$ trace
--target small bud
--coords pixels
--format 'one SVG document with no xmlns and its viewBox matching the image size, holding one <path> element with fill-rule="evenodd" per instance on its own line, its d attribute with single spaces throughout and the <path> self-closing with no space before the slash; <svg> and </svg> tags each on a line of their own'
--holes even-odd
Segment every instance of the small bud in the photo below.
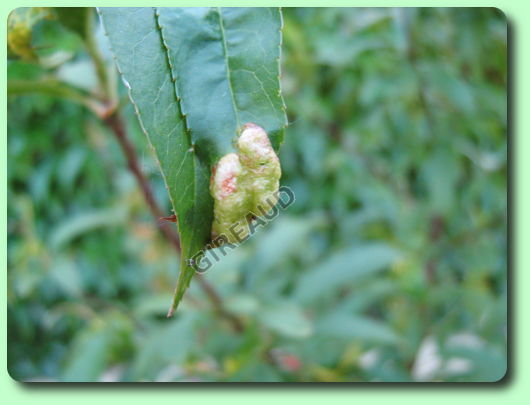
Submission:
<svg viewBox="0 0 530 405">
<path fill-rule="evenodd" d="M 7 41 L 9 49 L 12 53 L 21 58 L 28 61 L 35 60 L 37 57 L 32 46 L 32 28 L 38 21 L 44 18 L 50 18 L 50 13 L 48 8 L 42 7 L 21 7 L 12 11 L 8 17 L 8 24 Z"/>
</svg>

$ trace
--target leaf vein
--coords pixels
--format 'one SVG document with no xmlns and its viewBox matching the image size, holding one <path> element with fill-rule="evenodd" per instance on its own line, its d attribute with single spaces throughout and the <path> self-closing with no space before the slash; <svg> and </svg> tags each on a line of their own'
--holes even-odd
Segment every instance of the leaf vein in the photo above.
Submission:
<svg viewBox="0 0 530 405">
<path fill-rule="evenodd" d="M 241 123 L 239 117 L 238 109 L 235 98 L 234 94 L 229 61 L 228 48 L 226 40 L 226 34 L 224 26 L 223 19 L 220 7 L 217 7 L 216 10 L 218 14 L 219 19 L 219 23 L 223 48 L 225 65 L 226 66 L 228 83 L 229 90 L 236 120 L 236 124 L 238 129 L 241 127 Z"/>
</svg>

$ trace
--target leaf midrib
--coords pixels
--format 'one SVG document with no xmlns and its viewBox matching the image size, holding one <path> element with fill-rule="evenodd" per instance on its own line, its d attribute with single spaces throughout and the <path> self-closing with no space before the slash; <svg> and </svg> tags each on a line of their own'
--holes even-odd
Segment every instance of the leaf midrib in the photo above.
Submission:
<svg viewBox="0 0 530 405">
<path fill-rule="evenodd" d="M 241 126 L 238 109 L 235 99 L 232 82 L 230 65 L 229 61 L 228 48 L 226 40 L 226 35 L 223 20 L 221 9 L 220 7 L 215 7 L 218 14 L 220 30 L 222 41 L 224 57 L 225 65 L 227 73 L 228 85 L 235 116 L 237 129 L 239 130 Z"/>
</svg>

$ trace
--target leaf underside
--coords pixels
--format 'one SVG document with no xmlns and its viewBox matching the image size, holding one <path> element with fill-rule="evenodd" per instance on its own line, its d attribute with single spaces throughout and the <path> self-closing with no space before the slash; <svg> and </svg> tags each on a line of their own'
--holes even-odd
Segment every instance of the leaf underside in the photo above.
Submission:
<svg viewBox="0 0 530 405">
<path fill-rule="evenodd" d="M 219 158 L 233 150 L 233 143 L 245 123 L 252 122 L 261 126 L 267 131 L 275 150 L 279 148 L 286 123 L 285 109 L 281 97 L 279 79 L 279 64 L 281 40 L 281 12 L 275 8 L 99 8 L 99 13 L 120 73 L 129 93 L 142 127 L 149 140 L 159 164 L 177 218 L 182 249 L 180 272 L 171 313 L 179 303 L 195 271 L 187 262 L 210 241 L 213 212 L 213 201 L 209 192 L 210 172 Z"/>
</svg>

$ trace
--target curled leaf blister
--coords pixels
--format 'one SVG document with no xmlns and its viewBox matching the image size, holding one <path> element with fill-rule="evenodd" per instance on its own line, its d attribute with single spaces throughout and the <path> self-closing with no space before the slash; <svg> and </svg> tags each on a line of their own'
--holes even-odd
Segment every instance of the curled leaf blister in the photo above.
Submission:
<svg viewBox="0 0 530 405">
<path fill-rule="evenodd" d="M 249 230 L 248 221 L 257 216 L 264 214 L 274 207 L 278 199 L 279 180 L 281 176 L 281 169 L 279 160 L 264 129 L 254 123 L 248 123 L 243 128 L 242 132 L 237 141 L 237 153 L 230 153 L 222 157 L 214 168 L 211 180 L 210 189 L 214 202 L 214 219 L 212 227 L 212 240 L 221 235 L 225 236 L 224 240 L 232 243 L 241 242 L 249 236 Z"/>
</svg>

